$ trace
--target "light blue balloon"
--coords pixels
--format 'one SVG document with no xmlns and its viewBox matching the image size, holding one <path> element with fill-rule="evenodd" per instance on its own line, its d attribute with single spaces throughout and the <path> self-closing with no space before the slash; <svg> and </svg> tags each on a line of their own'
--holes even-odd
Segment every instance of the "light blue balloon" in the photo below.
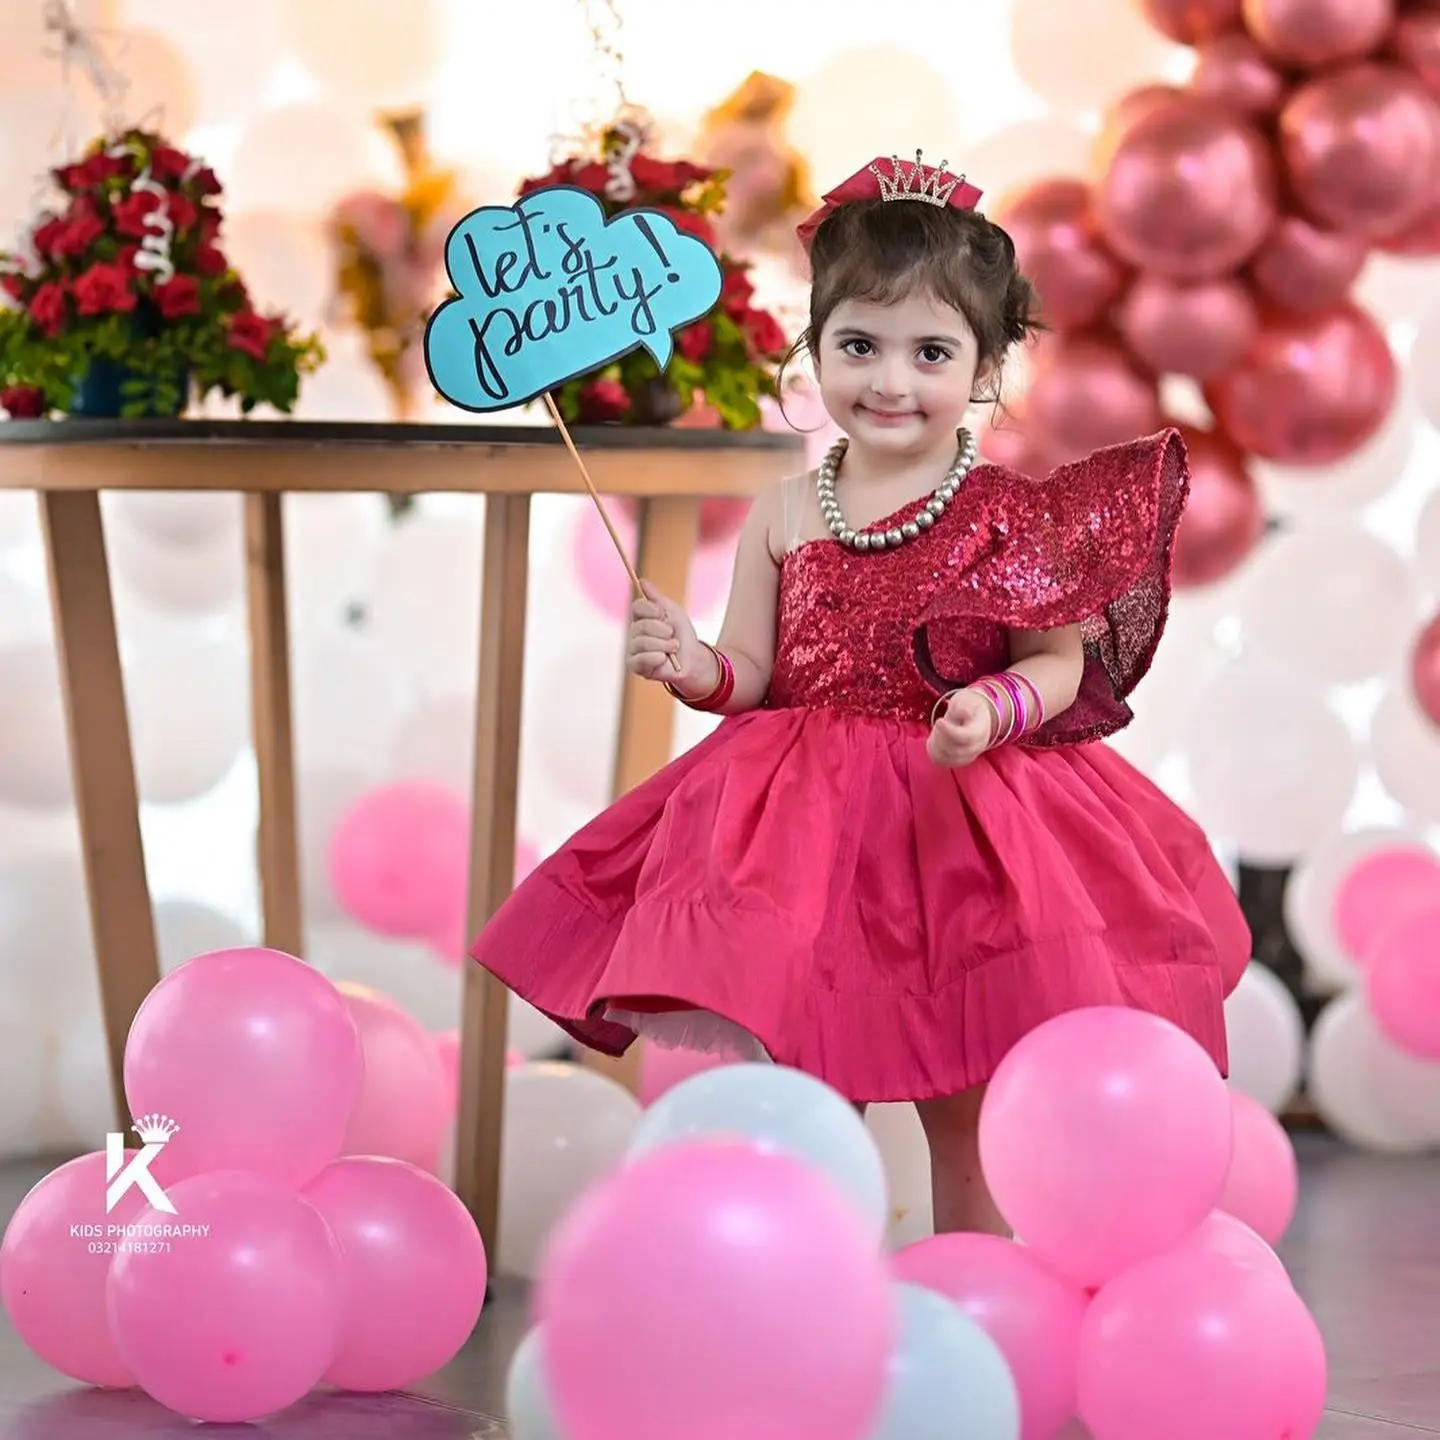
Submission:
<svg viewBox="0 0 1440 1440">
<path fill-rule="evenodd" d="M 748 1140 L 763 1149 L 786 1153 L 826 1174 L 854 1205 L 879 1242 L 885 1233 L 889 1209 L 887 1177 L 879 1150 L 856 1109 L 830 1086 L 798 1070 L 765 1062 L 726 1065 L 694 1076 L 666 1092 L 647 1110 L 629 1148 L 632 1159 L 674 1144 L 704 1138 Z"/>
<path fill-rule="evenodd" d="M 429 319 L 423 343 L 427 370 L 437 391 L 454 405 L 472 412 L 491 412 L 516 406 L 641 347 L 664 369 L 673 353 L 672 332 L 706 315 L 719 298 L 724 277 L 717 257 L 700 239 L 678 232 L 672 220 L 658 211 L 631 208 L 607 220 L 599 200 L 584 190 L 563 185 L 536 190 L 509 206 L 483 206 L 456 224 L 446 243 L 446 267 L 457 297 L 444 302 Z"/>
<path fill-rule="evenodd" d="M 525 1336 L 512 1359 L 507 1381 L 506 1408 L 513 1440 L 565 1440 L 549 1395 L 548 1384 L 543 1369 L 538 1326 Z"/>
<path fill-rule="evenodd" d="M 944 1296 L 918 1286 L 897 1283 L 892 1290 L 900 1312 L 900 1339 L 891 1363 L 889 1389 L 882 1414 L 869 1440 L 1021 1440 L 1020 1402 L 1014 1378 L 1000 1349 L 984 1330 Z"/>
</svg>

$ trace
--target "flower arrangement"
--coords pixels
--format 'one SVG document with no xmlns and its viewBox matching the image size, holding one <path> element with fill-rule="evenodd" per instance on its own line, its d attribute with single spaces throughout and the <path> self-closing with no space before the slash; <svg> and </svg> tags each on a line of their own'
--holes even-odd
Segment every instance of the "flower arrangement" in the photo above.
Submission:
<svg viewBox="0 0 1440 1440">
<path fill-rule="evenodd" d="M 635 351 L 597 371 L 568 381 L 555 395 L 566 421 L 584 423 L 662 424 L 679 418 L 702 403 L 726 429 L 751 429 L 761 424 L 760 399 L 776 395 L 776 369 L 788 346 L 788 338 L 773 314 L 754 305 L 749 265 L 719 250 L 712 219 L 724 209 L 726 172 L 681 160 L 663 161 L 648 153 L 649 131 L 628 121 L 613 125 L 602 134 L 599 157 L 576 156 L 560 160 L 545 175 L 523 181 L 520 196 L 556 183 L 574 185 L 596 195 L 608 218 L 622 210 L 643 207 L 663 212 L 682 232 L 696 236 L 718 252 L 723 273 L 723 291 L 711 314 L 674 333 L 675 353 L 663 373 L 647 351 Z"/>
<path fill-rule="evenodd" d="M 245 414 L 263 402 L 288 413 L 298 397 L 300 377 L 317 367 L 324 354 L 315 338 L 295 333 L 282 315 L 260 313 L 220 247 L 222 187 L 210 168 L 151 133 L 134 128 L 117 137 L 95 140 L 80 159 L 51 172 L 65 203 L 38 216 L 20 253 L 0 252 L 0 286 L 12 305 L 0 311 L 0 405 L 15 418 L 36 418 L 55 410 L 133 416 L 179 414 L 191 387 L 202 397 L 213 390 L 238 399 Z M 94 396 L 107 389 L 116 393 L 109 408 Z"/>
</svg>

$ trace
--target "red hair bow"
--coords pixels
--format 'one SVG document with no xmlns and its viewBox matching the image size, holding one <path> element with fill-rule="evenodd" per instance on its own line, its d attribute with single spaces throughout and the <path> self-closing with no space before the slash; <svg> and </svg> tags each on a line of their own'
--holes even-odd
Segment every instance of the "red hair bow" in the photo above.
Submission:
<svg viewBox="0 0 1440 1440">
<path fill-rule="evenodd" d="M 914 164 L 892 157 L 878 157 L 823 196 L 821 206 L 798 226 L 796 233 L 807 254 L 816 231 L 829 214 L 847 204 L 880 198 L 888 200 L 940 204 L 963 210 L 973 209 L 983 195 L 982 191 L 942 166 L 937 168 L 923 165 L 918 150 Z"/>
</svg>

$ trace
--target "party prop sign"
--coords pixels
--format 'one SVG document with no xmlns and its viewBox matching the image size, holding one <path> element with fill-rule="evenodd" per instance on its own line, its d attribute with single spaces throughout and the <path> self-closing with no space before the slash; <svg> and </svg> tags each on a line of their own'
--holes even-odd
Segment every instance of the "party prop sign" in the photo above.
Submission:
<svg viewBox="0 0 1440 1440">
<path fill-rule="evenodd" d="M 424 347 L 427 370 L 437 391 L 457 407 L 476 412 L 500 411 L 531 400 L 564 383 L 643 347 L 663 369 L 673 353 L 672 332 L 704 316 L 721 296 L 722 272 L 718 259 L 702 241 L 682 233 L 659 211 L 627 210 L 607 221 L 598 199 L 579 188 L 562 185 L 536 190 L 510 206 L 485 206 L 458 222 L 446 244 L 446 267 L 457 297 L 441 304 L 427 324 Z"/>
</svg>

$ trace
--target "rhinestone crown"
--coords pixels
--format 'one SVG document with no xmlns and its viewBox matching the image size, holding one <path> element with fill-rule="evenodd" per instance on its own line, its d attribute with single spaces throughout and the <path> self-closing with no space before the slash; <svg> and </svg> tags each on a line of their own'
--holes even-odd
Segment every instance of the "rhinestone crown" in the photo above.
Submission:
<svg viewBox="0 0 1440 1440">
<path fill-rule="evenodd" d="M 964 175 L 941 181 L 947 170 L 948 161 L 942 161 L 939 167 L 931 168 L 922 163 L 922 151 L 917 149 L 914 165 L 901 161 L 898 156 L 891 156 L 892 173 L 886 176 L 874 161 L 867 167 L 879 182 L 881 201 L 914 200 L 942 207 L 946 206 L 953 191 L 965 179 Z"/>
</svg>

